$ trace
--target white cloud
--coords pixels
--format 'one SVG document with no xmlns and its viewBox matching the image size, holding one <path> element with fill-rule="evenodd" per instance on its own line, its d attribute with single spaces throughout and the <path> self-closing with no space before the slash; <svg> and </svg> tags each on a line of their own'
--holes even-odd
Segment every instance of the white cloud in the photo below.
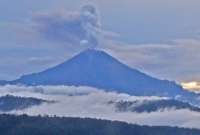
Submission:
<svg viewBox="0 0 200 135">
<path fill-rule="evenodd" d="M 39 115 L 37 114 L 46 115 L 52 115 L 71 117 L 83 117 L 98 118 L 103 119 L 124 121 L 130 123 L 135 123 L 145 125 L 161 125 L 176 126 L 187 127 L 200 128 L 199 124 L 200 113 L 193 112 L 186 109 L 184 110 L 167 110 L 160 112 L 144 113 L 122 112 L 116 112 L 115 109 L 116 109 L 114 105 L 107 103 L 110 101 L 119 101 L 124 100 L 128 101 L 143 100 L 158 100 L 166 98 L 154 97 L 138 97 L 132 96 L 125 94 L 120 94 L 111 92 L 109 93 L 94 88 L 86 87 L 57 86 L 39 86 L 35 87 L 17 86 L 12 86 L 6 85 L 8 86 L 0 87 L 1 95 L 11 94 L 12 95 L 30 97 L 35 97 L 45 99 L 59 101 L 54 104 L 44 104 L 40 106 L 36 106 L 23 111 L 15 111 L 10 113 L 15 113 L 19 114 L 26 113 L 30 115 Z"/>
</svg>

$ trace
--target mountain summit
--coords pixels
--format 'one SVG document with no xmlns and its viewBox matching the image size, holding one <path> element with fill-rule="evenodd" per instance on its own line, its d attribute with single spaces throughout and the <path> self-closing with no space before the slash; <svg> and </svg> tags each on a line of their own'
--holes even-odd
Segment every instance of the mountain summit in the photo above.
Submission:
<svg viewBox="0 0 200 135">
<path fill-rule="evenodd" d="M 63 63 L 52 68 L 46 70 L 42 72 L 23 76 L 16 80 L 9 82 L 9 84 L 14 84 L 37 85 L 66 85 L 83 86 L 87 86 L 94 87 L 110 91 L 114 91 L 137 95 L 161 95 L 165 96 L 170 94 L 171 95 L 175 95 L 182 92 L 182 87 L 172 82 L 165 80 L 160 80 L 147 75 L 135 69 L 133 69 L 123 64 L 116 59 L 111 56 L 103 51 L 91 49 L 87 49 L 89 50 L 84 51 Z"/>
</svg>

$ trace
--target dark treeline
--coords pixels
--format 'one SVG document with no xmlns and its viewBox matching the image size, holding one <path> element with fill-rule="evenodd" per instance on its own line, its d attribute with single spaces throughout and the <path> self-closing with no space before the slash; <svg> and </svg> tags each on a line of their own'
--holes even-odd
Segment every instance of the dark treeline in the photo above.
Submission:
<svg viewBox="0 0 200 135">
<path fill-rule="evenodd" d="M 111 121 L 93 119 L 85 118 L 84 119 L 80 118 L 70 118 L 52 117 L 44 116 L 46 117 L 36 116 L 38 117 L 33 117 L 25 115 L 18 116 L 10 115 L 2 114 L 4 115 L 0 115 L 0 134 L 3 135 L 200 135 L 200 130 L 192 129 L 188 129 L 172 127 L 159 127 L 141 126 L 124 123 L 123 122 Z"/>
<path fill-rule="evenodd" d="M 0 97 L 0 111 L 5 112 L 7 112 L 15 110 L 21 110 L 26 109 L 33 106 L 41 105 L 43 103 L 54 103 L 53 101 L 49 101 L 35 98 L 29 97 L 21 97 L 9 95 L 4 96 Z"/>
<path fill-rule="evenodd" d="M 192 111 L 200 112 L 200 108 L 196 106 L 194 106 L 186 102 L 179 101 L 174 99 L 165 99 L 161 100 L 151 100 L 153 101 L 146 100 L 142 101 L 144 102 L 138 101 L 124 101 L 114 102 L 112 101 L 108 103 L 111 104 L 115 104 L 116 110 L 117 111 L 122 112 L 126 112 L 128 111 L 140 113 L 144 112 L 148 112 L 163 111 L 166 109 L 188 109 Z"/>
</svg>

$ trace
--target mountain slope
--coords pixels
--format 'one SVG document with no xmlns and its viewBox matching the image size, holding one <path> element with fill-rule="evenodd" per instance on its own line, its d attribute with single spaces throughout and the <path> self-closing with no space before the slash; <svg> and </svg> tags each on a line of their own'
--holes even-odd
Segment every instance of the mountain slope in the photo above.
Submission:
<svg viewBox="0 0 200 135">
<path fill-rule="evenodd" d="M 46 70 L 42 72 L 23 76 L 16 80 L 9 82 L 11 84 L 15 84 L 38 85 L 66 85 L 85 86 L 89 86 L 107 90 L 114 90 L 120 92 L 132 94 L 137 95 L 161 95 L 165 96 L 172 95 L 174 96 L 183 92 L 182 87 L 172 82 L 165 80 L 160 80 L 149 76 L 135 69 L 133 69 L 123 64 L 116 59 L 102 51 L 89 49 L 79 54 L 67 61 L 55 67 Z"/>
</svg>

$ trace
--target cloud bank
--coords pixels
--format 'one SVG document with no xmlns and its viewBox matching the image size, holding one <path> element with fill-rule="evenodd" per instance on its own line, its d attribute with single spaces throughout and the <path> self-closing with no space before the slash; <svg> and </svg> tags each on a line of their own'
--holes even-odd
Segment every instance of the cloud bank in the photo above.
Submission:
<svg viewBox="0 0 200 135">
<path fill-rule="evenodd" d="M 14 111 L 9 113 L 20 114 L 25 113 L 31 115 L 49 115 L 54 116 L 52 115 L 71 117 L 82 117 L 97 118 L 111 120 L 115 120 L 124 121 L 130 123 L 134 123 L 144 125 L 161 125 L 174 126 L 187 127 L 200 128 L 199 124 L 200 113 L 193 112 L 187 109 L 181 109 L 177 110 L 173 109 L 148 113 L 123 112 L 117 112 L 115 106 L 107 103 L 110 101 L 128 101 L 159 100 L 167 98 L 153 97 L 138 97 L 132 96 L 125 94 L 120 94 L 112 92 L 107 93 L 102 90 L 95 89 L 95 88 L 86 87 L 52 86 L 39 86 L 35 87 L 17 86 L 12 86 L 6 85 L 8 86 L 0 87 L 0 92 L 1 90 L 0 96 L 8 94 L 16 96 L 33 97 L 49 100 L 58 101 L 54 104 L 44 104 L 40 106 L 33 107 L 22 111 Z"/>
</svg>

